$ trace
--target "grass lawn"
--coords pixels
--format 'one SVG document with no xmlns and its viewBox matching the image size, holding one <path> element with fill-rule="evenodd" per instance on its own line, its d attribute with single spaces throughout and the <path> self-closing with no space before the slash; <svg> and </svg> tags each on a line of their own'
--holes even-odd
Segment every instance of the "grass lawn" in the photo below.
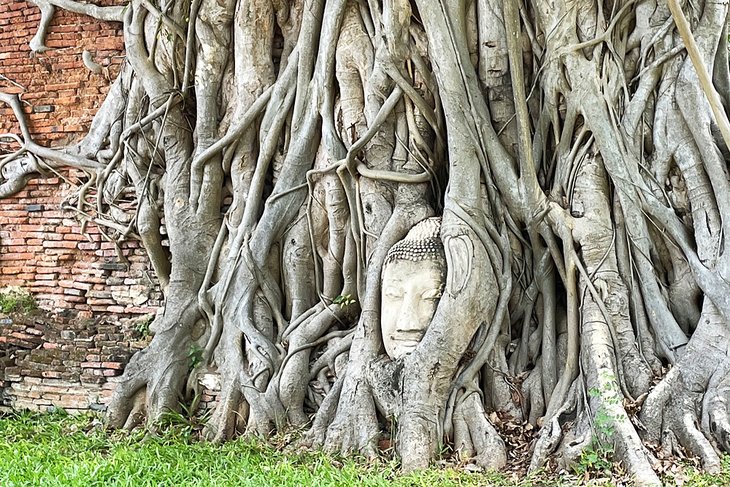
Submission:
<svg viewBox="0 0 730 487">
<path fill-rule="evenodd" d="M 177 486 L 390 486 L 567 485 L 578 483 L 578 477 L 532 477 L 517 481 L 495 473 L 472 473 L 448 468 L 434 469 L 405 476 L 399 476 L 397 464 L 393 462 L 368 463 L 351 459 L 343 460 L 321 453 L 303 452 L 290 447 L 276 448 L 254 440 L 242 439 L 219 445 L 195 441 L 192 429 L 183 425 L 174 426 L 163 436 L 152 436 L 142 430 L 130 433 L 105 431 L 99 419 L 91 416 L 72 417 L 62 413 L 44 414 L 21 413 L 0 416 L 0 486 L 64 486 Z M 725 460 L 723 475 L 716 477 L 705 476 L 688 467 L 666 478 L 667 485 L 684 481 L 685 485 L 730 485 L 730 461 Z M 608 485 L 615 483 L 607 479 L 595 479 L 589 483 Z"/>
</svg>

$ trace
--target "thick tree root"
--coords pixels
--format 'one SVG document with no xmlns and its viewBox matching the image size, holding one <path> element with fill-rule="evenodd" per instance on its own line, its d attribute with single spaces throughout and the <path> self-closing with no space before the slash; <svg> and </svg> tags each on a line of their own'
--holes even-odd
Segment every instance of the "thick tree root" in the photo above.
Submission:
<svg viewBox="0 0 730 487">
<path fill-rule="evenodd" d="M 620 387 L 614 357 L 612 343 L 606 322 L 597 308 L 588 305 L 593 298 L 587 295 L 584 307 L 582 342 L 582 375 L 572 385 L 568 401 L 553 417 L 548 419 L 539 435 L 530 468 L 533 470 L 543 465 L 549 455 L 557 449 L 559 462 L 564 468 L 568 468 L 579 460 L 583 450 L 596 449 L 603 445 L 610 444 L 616 458 L 620 460 L 638 485 L 661 485 L 653 469 L 648 451 L 644 447 L 639 436 L 624 407 L 624 395 Z M 561 417 L 569 416 L 572 410 L 577 410 L 572 428 L 563 437 Z"/>
<path fill-rule="evenodd" d="M 232 438 L 239 432 L 244 431 L 249 411 L 247 403 L 243 402 L 242 386 L 240 374 L 244 364 L 242 347 L 243 335 L 237 328 L 225 325 L 215 354 L 218 367 L 217 371 L 221 377 L 221 390 L 218 396 L 218 402 L 215 409 L 204 430 L 204 434 L 207 439 L 217 442 L 222 442 Z"/>
<path fill-rule="evenodd" d="M 730 451 L 730 373 L 728 372 L 727 365 L 725 364 L 717 368 L 710 381 L 703 402 L 703 408 L 702 427 L 704 431 L 709 431 L 724 451 Z"/>
<path fill-rule="evenodd" d="M 646 429 L 646 439 L 660 445 L 669 452 L 678 452 L 682 447 L 687 449 L 691 454 L 700 458 L 704 467 L 708 472 L 715 473 L 719 472 L 721 467 L 719 456 L 708 439 L 700 428 L 703 392 L 694 392 L 688 388 L 682 376 L 681 365 L 674 367 L 651 393 L 646 400 L 642 408 L 641 419 L 643 425 Z M 725 434 L 720 430 L 716 429 L 715 433 Z M 727 421 L 726 415 L 723 419 Z"/>
<path fill-rule="evenodd" d="M 472 393 L 455 408 L 454 417 L 454 448 L 461 458 L 472 459 L 479 466 L 485 469 L 499 470 L 507 464 L 507 456 L 505 444 L 497 431 L 490 422 L 484 410 L 480 394 Z"/>
<path fill-rule="evenodd" d="M 174 329 L 156 335 L 147 349 L 136 354 L 127 366 L 120 382 L 115 389 L 108 408 L 107 422 L 110 427 L 131 429 L 141 423 L 142 419 L 146 418 L 148 424 L 154 425 L 168 412 L 179 411 L 181 403 L 185 402 L 184 389 L 189 372 L 191 341 Z"/>
<path fill-rule="evenodd" d="M 720 458 L 715 447 L 727 448 L 729 416 L 727 407 L 728 401 L 728 343 L 725 318 L 719 313 L 713 303 L 706 298 L 702 310 L 702 316 L 682 358 L 650 393 L 642 408 L 641 419 L 646 431 L 646 437 L 651 441 L 662 444 L 668 451 L 676 451 L 682 446 L 701 459 L 704 467 L 710 472 L 718 472 L 720 468 Z"/>
</svg>

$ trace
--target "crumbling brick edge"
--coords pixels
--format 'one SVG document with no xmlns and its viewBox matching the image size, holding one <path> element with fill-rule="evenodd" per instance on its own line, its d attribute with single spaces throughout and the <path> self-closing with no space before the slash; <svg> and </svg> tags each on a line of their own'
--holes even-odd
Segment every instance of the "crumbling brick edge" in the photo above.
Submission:
<svg viewBox="0 0 730 487">
<path fill-rule="evenodd" d="M 0 412 L 27 410 L 42 412 L 60 408 L 70 413 L 81 413 L 91 411 L 105 411 L 113 391 L 120 379 L 126 365 L 133 354 L 146 346 L 150 339 L 148 326 L 153 315 L 134 317 L 107 314 L 91 319 L 69 313 L 54 314 L 37 311 L 27 315 L 0 313 Z M 214 375 L 206 373 L 201 401 L 201 409 L 211 409 L 215 403 L 218 385 Z"/>
</svg>

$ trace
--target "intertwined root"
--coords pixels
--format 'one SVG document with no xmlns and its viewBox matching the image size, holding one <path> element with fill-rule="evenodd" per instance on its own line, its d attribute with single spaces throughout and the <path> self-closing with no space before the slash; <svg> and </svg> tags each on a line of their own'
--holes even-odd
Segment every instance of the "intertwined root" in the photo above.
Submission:
<svg viewBox="0 0 730 487">
<path fill-rule="evenodd" d="M 505 443 L 487 416 L 479 394 L 473 393 L 466 398 L 455 411 L 453 420 L 454 424 L 454 449 L 464 458 L 468 459 L 472 458 L 477 465 L 487 470 L 491 469 L 498 470 L 504 467 L 507 463 L 507 455 Z"/>
<path fill-rule="evenodd" d="M 702 427 L 704 431 L 711 433 L 720 448 L 726 452 L 730 451 L 730 375 L 727 370 L 727 366 L 724 364 L 716 370 L 709 383 L 708 388 L 703 401 Z"/>
<path fill-rule="evenodd" d="M 642 408 L 640 416 L 647 440 L 660 444 L 669 452 L 678 451 L 683 448 L 701 459 L 704 466 L 709 472 L 717 472 L 720 467 L 719 448 L 728 451 L 729 416 L 728 403 L 730 396 L 728 386 L 728 342 L 725 318 L 712 301 L 705 298 L 699 323 L 679 361 L 649 394 Z"/>
<path fill-rule="evenodd" d="M 622 380 L 623 363 L 617 362 L 610 330 L 611 325 L 598 313 L 590 313 L 591 307 L 586 306 L 586 312 L 583 316 L 581 343 L 581 374 L 572 384 L 565 401 L 553 415 L 545 418 L 535 446 L 530 466 L 531 470 L 542 467 L 550 455 L 557 452 L 556 456 L 561 467 L 568 468 L 579 462 L 584 451 L 593 449 L 612 453 L 616 460 L 620 460 L 637 483 L 643 485 L 661 485 L 652 467 L 652 459 L 643 445 L 638 432 L 624 406 L 628 402 L 626 382 Z M 571 424 L 567 431 L 563 429 L 566 424 Z"/>
<path fill-rule="evenodd" d="M 185 388 L 190 370 L 192 343 L 189 337 L 188 328 L 174 321 L 172 326 L 164 326 L 171 321 L 159 314 L 151 328 L 157 331 L 148 347 L 134 355 L 128 364 L 114 392 L 108 408 L 107 420 L 110 427 L 130 429 L 139 425 L 146 419 L 148 425 L 155 426 L 166 412 L 179 411 L 181 404 L 186 403 Z"/>
<path fill-rule="evenodd" d="M 688 384 L 689 380 L 683 372 L 683 367 L 681 363 L 672 369 L 650 394 L 644 403 L 641 414 L 641 422 L 646 430 L 645 436 L 647 440 L 660 445 L 668 452 L 680 452 L 684 449 L 701 460 L 707 472 L 716 473 L 720 470 L 720 458 L 713 444 L 714 440 L 723 448 L 728 448 L 723 442 L 727 435 L 728 413 L 724 406 L 727 396 L 722 394 L 721 389 L 711 385 L 709 389 L 692 390 Z"/>
<path fill-rule="evenodd" d="M 188 374 L 188 366 L 185 360 L 176 359 L 171 361 L 162 354 L 157 354 L 157 360 L 153 355 L 147 354 L 143 355 L 137 354 L 128 365 L 123 378 L 115 390 L 109 405 L 108 423 L 110 427 L 129 429 L 136 427 L 146 419 L 148 424 L 155 425 L 166 412 L 179 411 L 183 401 L 184 388 Z"/>
<path fill-rule="evenodd" d="M 345 454 L 359 453 L 369 458 L 377 457 L 377 446 L 381 433 L 372 396 L 366 383 L 353 378 L 349 382 L 343 380 L 343 390 L 335 395 L 339 399 L 336 409 L 330 404 L 323 404 L 324 409 L 318 413 L 318 419 L 321 415 L 324 421 L 330 415 L 331 424 L 326 428 L 323 422 L 315 421 L 314 426 L 309 434 L 309 438 L 313 447 L 323 447 L 327 451 Z"/>
<path fill-rule="evenodd" d="M 224 327 L 216 352 L 216 360 L 221 380 L 221 389 L 218 395 L 218 401 L 211 417 L 207 423 L 203 433 L 208 440 L 222 442 L 235 437 L 236 433 L 244 430 L 249 411 L 248 406 L 243 399 L 241 378 L 240 374 L 244 363 L 243 351 L 241 346 L 242 336 L 241 332 L 233 326 Z"/>
</svg>

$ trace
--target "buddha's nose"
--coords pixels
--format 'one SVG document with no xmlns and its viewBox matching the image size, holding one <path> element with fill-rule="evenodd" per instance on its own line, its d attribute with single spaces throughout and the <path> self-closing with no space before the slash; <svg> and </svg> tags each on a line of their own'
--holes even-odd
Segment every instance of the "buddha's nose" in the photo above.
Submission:
<svg viewBox="0 0 730 487">
<path fill-rule="evenodd" d="M 407 296 L 402 305 L 398 320 L 396 329 L 400 332 L 420 332 L 424 326 L 420 323 L 420 319 L 418 311 L 418 301 L 415 297 Z"/>
</svg>

